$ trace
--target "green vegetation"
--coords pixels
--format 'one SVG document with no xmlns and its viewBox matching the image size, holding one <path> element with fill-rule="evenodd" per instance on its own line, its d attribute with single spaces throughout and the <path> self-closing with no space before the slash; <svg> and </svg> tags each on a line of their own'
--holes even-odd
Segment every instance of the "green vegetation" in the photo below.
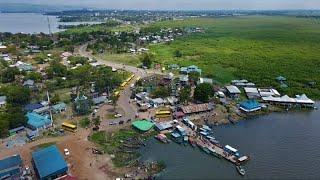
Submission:
<svg viewBox="0 0 320 180">
<path fill-rule="evenodd" d="M 107 134 L 107 133 L 103 131 L 97 132 L 91 135 L 90 140 L 97 144 L 101 146 L 101 147 L 106 153 L 115 155 L 115 157 L 113 160 L 115 166 L 119 167 L 126 166 L 131 161 L 135 159 L 140 155 L 135 151 L 129 152 L 124 151 L 122 148 L 123 143 L 129 138 L 133 138 L 133 137 L 137 138 L 140 134 L 135 131 L 122 129 L 112 134 Z"/>
<path fill-rule="evenodd" d="M 181 21 L 165 21 L 154 24 L 150 28 L 158 29 L 169 27 L 201 27 L 205 29 L 205 33 L 192 34 L 185 37 L 179 38 L 170 44 L 150 45 L 149 48 L 155 55 L 155 62 L 167 65 L 175 63 L 184 66 L 194 64 L 203 69 L 203 75 L 209 77 L 213 78 L 221 83 L 228 83 L 235 78 L 243 78 L 254 82 L 259 86 L 272 86 L 279 89 L 283 93 L 290 95 L 305 93 L 309 96 L 315 98 L 320 98 L 320 78 L 319 74 L 320 64 L 320 55 L 319 51 L 320 47 L 320 25 L 309 19 L 275 16 L 270 17 L 262 16 L 250 16 L 246 17 L 206 18 L 193 19 L 189 19 Z M 281 89 L 275 78 L 280 75 L 285 76 L 288 80 L 288 84 L 289 88 Z M 310 82 L 317 82 L 313 87 L 309 86 Z"/>
<path fill-rule="evenodd" d="M 199 85 L 195 88 L 194 95 L 194 99 L 197 101 L 204 102 L 208 102 L 213 95 L 214 95 L 213 93 L 213 89 L 211 84 L 205 83 L 203 83 Z"/>
<path fill-rule="evenodd" d="M 90 126 L 90 122 L 89 118 L 86 117 L 86 118 L 81 119 L 80 122 L 80 127 L 85 128 L 89 127 Z"/>
</svg>

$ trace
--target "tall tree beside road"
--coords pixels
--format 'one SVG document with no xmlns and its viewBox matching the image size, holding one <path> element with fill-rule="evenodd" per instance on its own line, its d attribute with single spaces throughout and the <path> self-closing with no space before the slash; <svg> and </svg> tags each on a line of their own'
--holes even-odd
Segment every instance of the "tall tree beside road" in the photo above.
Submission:
<svg viewBox="0 0 320 180">
<path fill-rule="evenodd" d="M 145 53 L 141 56 L 140 60 L 141 58 L 142 65 L 147 67 L 150 68 L 152 64 L 153 59 L 153 55 L 149 53 Z"/>
</svg>

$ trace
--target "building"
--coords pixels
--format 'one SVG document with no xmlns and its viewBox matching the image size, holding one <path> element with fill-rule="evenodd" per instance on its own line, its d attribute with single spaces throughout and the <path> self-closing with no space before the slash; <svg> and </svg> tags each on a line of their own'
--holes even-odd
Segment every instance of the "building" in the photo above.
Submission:
<svg viewBox="0 0 320 180">
<path fill-rule="evenodd" d="M 262 88 L 258 89 L 258 90 L 261 97 L 267 97 L 271 96 L 276 97 L 280 97 L 280 93 L 275 89 L 263 88 Z"/>
<path fill-rule="evenodd" d="M 45 129 L 52 126 L 52 122 L 50 118 L 47 116 L 43 116 L 38 114 L 34 112 L 28 112 L 26 116 L 28 120 L 27 123 L 30 128 L 34 130 L 38 130 Z"/>
<path fill-rule="evenodd" d="M 185 67 L 181 67 L 180 70 L 181 75 L 182 74 L 186 74 L 186 75 L 192 72 L 196 72 L 200 74 L 201 75 L 202 70 L 196 66 L 194 65 L 190 65 L 192 66 Z"/>
<path fill-rule="evenodd" d="M 196 83 L 199 84 L 205 83 L 212 84 L 213 84 L 213 80 L 209 78 L 204 78 L 200 77 L 198 82 Z"/>
<path fill-rule="evenodd" d="M 0 96 L 0 108 L 5 106 L 6 104 L 6 96 Z"/>
<path fill-rule="evenodd" d="M 231 85 L 230 86 L 226 86 L 227 94 L 229 97 L 234 98 L 239 98 L 241 93 L 241 92 L 238 88 L 238 87 Z"/>
<path fill-rule="evenodd" d="M 62 102 L 63 103 L 59 103 L 52 106 L 52 111 L 55 113 L 59 113 L 63 112 L 67 110 L 67 105 L 66 104 Z"/>
<path fill-rule="evenodd" d="M 107 97 L 105 96 L 100 96 L 92 99 L 94 105 L 99 105 L 105 103 L 107 101 Z"/>
<path fill-rule="evenodd" d="M 154 125 L 153 123 L 147 120 L 137 120 L 133 122 L 132 125 L 135 128 L 142 132 L 146 132 L 150 130 Z"/>
<path fill-rule="evenodd" d="M 39 109 L 45 106 L 41 105 L 43 104 L 38 103 L 34 103 L 32 104 L 27 104 L 24 108 L 27 112 L 31 112 L 37 109 Z"/>
<path fill-rule="evenodd" d="M 257 88 L 247 87 L 245 87 L 244 90 L 246 94 L 249 99 L 256 99 L 260 98 L 260 94 Z"/>
<path fill-rule="evenodd" d="M 185 106 L 180 107 L 180 108 L 183 113 L 183 114 L 188 115 L 194 114 L 207 112 L 213 110 L 213 104 L 209 103 L 204 103 L 202 104 L 196 104 Z"/>
<path fill-rule="evenodd" d="M 173 128 L 172 124 L 169 122 L 160 122 L 155 124 L 155 127 L 158 131 L 162 131 L 167 130 Z"/>
<path fill-rule="evenodd" d="M 32 162 L 34 166 L 36 173 L 40 180 L 49 179 L 54 179 L 67 175 L 68 168 L 67 164 L 62 155 L 58 149 L 57 146 L 53 145 L 46 148 L 42 149 L 41 149 L 32 153 Z"/>
<path fill-rule="evenodd" d="M 7 157 L 0 160 L 0 179 L 19 179 L 20 176 L 22 172 L 22 160 L 20 156 L 21 155 L 16 155 L 8 157 Z"/>
<path fill-rule="evenodd" d="M 50 107 L 48 106 L 44 106 L 42 107 L 34 110 L 32 111 L 38 114 L 46 114 L 50 112 Z"/>
<path fill-rule="evenodd" d="M 289 107 L 296 105 L 302 107 L 309 107 L 313 108 L 315 103 L 314 101 L 310 99 L 304 94 L 300 95 L 299 94 L 296 98 L 292 98 L 286 95 L 279 97 L 275 97 L 271 96 L 267 97 L 262 97 L 263 101 L 267 102 L 271 104 L 287 106 L 291 106 Z"/>
<path fill-rule="evenodd" d="M 188 75 L 183 75 L 179 77 L 179 81 L 182 86 L 188 85 L 189 83 L 189 79 Z"/>
<path fill-rule="evenodd" d="M 163 106 L 165 104 L 165 100 L 164 100 L 161 98 L 154 98 L 156 99 L 151 99 L 150 101 L 150 105 L 151 103 L 154 107 Z"/>
<path fill-rule="evenodd" d="M 29 79 L 23 82 L 23 86 L 29 88 L 30 89 L 34 89 L 35 88 L 35 84 L 34 80 Z"/>
<path fill-rule="evenodd" d="M 246 100 L 248 101 L 241 102 L 240 105 L 240 109 L 245 112 L 252 112 L 257 111 L 261 109 L 261 107 L 260 103 L 259 103 L 255 100 Z"/>
</svg>

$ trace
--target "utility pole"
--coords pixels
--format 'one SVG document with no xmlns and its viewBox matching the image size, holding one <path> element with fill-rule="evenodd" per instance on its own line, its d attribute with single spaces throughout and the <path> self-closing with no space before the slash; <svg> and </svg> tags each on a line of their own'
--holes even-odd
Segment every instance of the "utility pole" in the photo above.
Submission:
<svg viewBox="0 0 320 180">
<path fill-rule="evenodd" d="M 48 28 L 50 37 L 52 35 L 50 21 L 49 16 L 47 16 Z"/>
<path fill-rule="evenodd" d="M 50 100 L 49 93 L 47 90 L 47 99 L 49 107 L 50 119 L 51 119 L 52 127 L 54 125 L 53 122 L 53 118 L 52 113 Z"/>
</svg>

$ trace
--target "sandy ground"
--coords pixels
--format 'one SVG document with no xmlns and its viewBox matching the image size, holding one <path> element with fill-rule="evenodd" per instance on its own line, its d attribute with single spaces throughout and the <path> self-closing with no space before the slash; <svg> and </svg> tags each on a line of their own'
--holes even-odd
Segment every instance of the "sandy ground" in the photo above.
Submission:
<svg viewBox="0 0 320 180">
<path fill-rule="evenodd" d="M 70 155 L 65 158 L 68 164 L 69 168 L 69 174 L 76 176 L 80 179 L 87 180 L 95 179 L 96 180 L 114 179 L 115 177 L 122 176 L 129 170 L 127 169 L 114 169 L 109 155 L 98 155 L 92 154 L 92 148 L 96 146 L 86 139 L 89 134 L 89 130 L 81 130 L 75 134 L 70 134 L 65 136 L 52 138 L 44 138 L 34 142 L 29 143 L 23 146 L 10 149 L 2 149 L 0 153 L 0 158 L 5 157 L 17 154 L 20 154 L 23 160 L 25 166 L 32 167 L 31 161 L 32 157 L 31 154 L 38 145 L 45 143 L 55 142 L 62 154 L 65 147 L 70 151 Z"/>
</svg>

